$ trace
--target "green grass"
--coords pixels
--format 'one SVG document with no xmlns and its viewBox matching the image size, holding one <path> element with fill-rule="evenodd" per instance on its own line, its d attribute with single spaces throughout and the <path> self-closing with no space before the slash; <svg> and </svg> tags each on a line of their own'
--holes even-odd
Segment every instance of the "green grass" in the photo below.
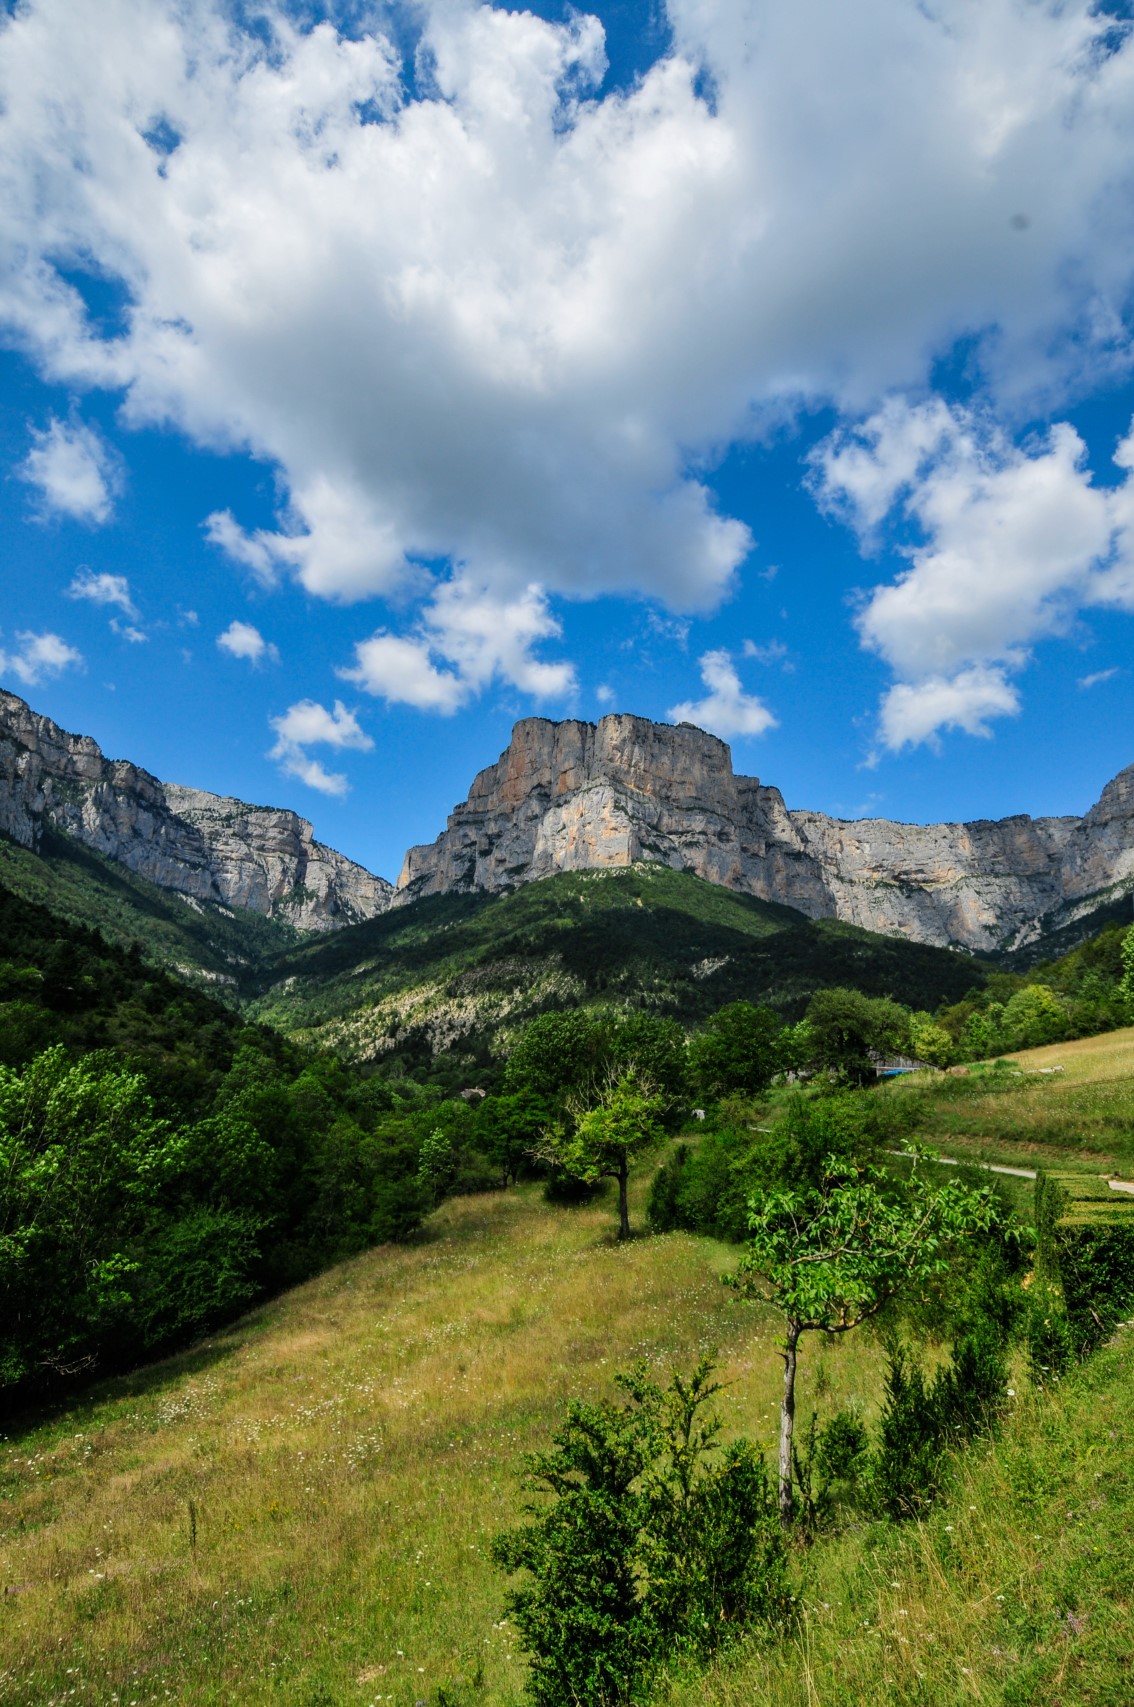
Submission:
<svg viewBox="0 0 1134 1707">
<path fill-rule="evenodd" d="M 147 961 L 185 972 L 205 974 L 196 980 L 220 992 L 234 988 L 227 980 L 241 981 L 251 968 L 299 940 L 301 935 L 291 926 L 242 909 L 223 910 L 213 905 L 197 907 L 173 892 L 162 889 L 64 835 L 45 828 L 40 850 L 34 853 L 0 835 L 0 885 L 72 922 L 98 929 L 106 939 L 125 947 L 137 941 Z"/>
<path fill-rule="evenodd" d="M 691 1024 L 739 997 L 769 1004 L 796 1018 L 816 987 L 844 983 L 923 1007 L 958 998 L 985 978 L 985 964 L 970 957 L 874 934 L 835 920 L 812 921 L 795 911 L 715 886 L 695 876 L 658 865 L 641 864 L 616 870 L 558 875 L 504 894 L 429 898 L 282 955 L 266 973 L 256 1016 L 289 1030 L 303 1030 L 356 1057 L 382 1057 L 392 1046 L 467 1050 L 491 1041 L 547 1006 L 599 1001 L 641 1001 Z"/>
<path fill-rule="evenodd" d="M 106 1385 L 69 1410 L 16 1431 L 0 1447 L 0 1701 L 7 1707 L 168 1703 L 360 1707 L 377 1702 L 519 1707 L 525 1666 L 501 1617 L 503 1582 L 486 1557 L 488 1539 L 519 1510 L 519 1454 L 546 1445 L 568 1397 L 611 1394 L 613 1372 L 643 1357 L 661 1374 L 718 1347 L 727 1426 L 772 1447 L 781 1375 L 773 1320 L 719 1284 L 736 1251 L 680 1234 L 614 1243 L 611 1202 L 555 1211 L 527 1188 L 447 1203 L 418 1245 L 371 1251 L 275 1301 L 181 1357 Z M 784 1644 L 735 1653 L 708 1677 L 674 1680 L 668 1707 L 841 1707 L 850 1703 L 1111 1705 L 1133 1699 L 1128 1671 L 1134 1484 L 1127 1447 L 1133 1372 L 1126 1340 L 1049 1394 L 1019 1382 L 1001 1440 L 965 1456 L 947 1509 L 900 1531 L 876 1524 L 823 1542 L 797 1560 L 801 1632 Z M 880 1391 L 881 1351 L 864 1333 L 830 1345 L 805 1344 L 798 1413 L 855 1402 L 870 1420 Z"/>
<path fill-rule="evenodd" d="M 552 1211 L 532 1188 L 448 1203 L 421 1245 L 373 1250 L 267 1306 L 185 1357 L 109 1385 L 66 1413 L 12 1436 L 0 1452 L 0 1586 L 12 1591 L 0 1599 L 0 1700 L 8 1707 L 113 1702 L 357 1704 L 435 1702 L 438 1687 L 485 1672 L 478 1704 L 517 1704 L 525 1670 L 501 1617 L 504 1582 L 485 1557 L 489 1537 L 519 1511 L 518 1456 L 546 1444 L 569 1396 L 611 1394 L 613 1372 L 643 1357 L 661 1372 L 690 1368 L 705 1348 L 720 1347 L 727 1421 L 771 1446 L 781 1374 L 768 1319 L 719 1283 L 736 1252 L 680 1234 L 615 1244 L 612 1203 Z M 831 1352 L 813 1346 L 803 1360 L 801 1409 L 818 1391 L 871 1408 L 882 1356 L 865 1338 Z"/>
<path fill-rule="evenodd" d="M 1021 1071 L 975 1070 L 958 1077 L 915 1075 L 885 1087 L 877 1093 L 915 1111 L 918 1134 L 944 1153 L 972 1159 L 1036 1167 L 1067 1167 L 1134 1178 L 1134 1027 L 1016 1054 L 1009 1059 Z M 1057 1065 L 1064 1069 L 1058 1075 L 1039 1072 Z"/>
<path fill-rule="evenodd" d="M 732 1657 L 703 1679 L 684 1678 L 667 1699 L 667 1707 L 942 1707 L 1124 1707 L 1134 1699 L 1134 1586 L 1129 1565 L 1134 1541 L 1134 1474 L 1129 1457 L 1129 1421 L 1134 1395 L 1134 1336 L 1125 1330 L 1118 1340 L 1051 1393 L 1017 1385 L 1014 1411 L 997 1442 L 969 1453 L 957 1466 L 949 1501 L 925 1523 L 889 1530 L 876 1526 L 815 1548 L 809 1560 L 799 1640 Z"/>
</svg>

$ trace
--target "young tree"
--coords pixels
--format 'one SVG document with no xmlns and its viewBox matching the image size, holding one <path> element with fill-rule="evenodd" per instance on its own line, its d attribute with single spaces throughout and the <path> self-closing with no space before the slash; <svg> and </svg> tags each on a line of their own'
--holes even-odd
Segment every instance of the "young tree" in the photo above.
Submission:
<svg viewBox="0 0 1134 1707">
<path fill-rule="evenodd" d="M 632 1068 L 620 1077 L 608 1076 L 593 1092 L 587 1103 L 568 1103 L 569 1125 L 561 1123 L 548 1128 L 536 1151 L 540 1158 L 591 1185 L 605 1177 L 617 1179 L 619 1191 L 619 1239 L 629 1238 L 631 1232 L 628 1211 L 628 1177 L 633 1159 L 662 1138 L 666 1103 L 646 1078 Z"/>
<path fill-rule="evenodd" d="M 990 1190 L 973 1191 L 956 1181 L 937 1187 L 916 1172 L 905 1187 L 872 1166 L 861 1169 L 833 1158 L 823 1181 L 807 1191 L 777 1190 L 750 1201 L 750 1240 L 732 1282 L 748 1296 L 774 1305 L 785 1317 L 783 1397 L 781 1403 L 778 1486 L 781 1523 L 789 1527 L 793 1514 L 792 1463 L 797 1355 L 800 1338 L 807 1332 L 845 1333 L 859 1326 L 902 1290 L 926 1281 L 949 1267 L 951 1246 L 959 1239 L 992 1227 L 998 1213 Z"/>
<path fill-rule="evenodd" d="M 651 1698 L 659 1666 L 677 1654 L 705 1658 L 755 1624 L 777 1625 L 790 1610 L 783 1544 L 762 1454 L 747 1440 L 719 1443 L 720 1423 L 705 1409 L 719 1389 L 705 1359 L 687 1379 L 677 1374 L 665 1390 L 650 1382 L 641 1366 L 615 1379 L 627 1397 L 625 1405 L 572 1403 L 550 1450 L 527 1458 L 528 1488 L 542 1498 L 525 1506 L 525 1522 L 495 1537 L 491 1550 L 496 1563 L 509 1573 L 526 1573 L 509 1597 L 509 1610 L 531 1662 L 527 1694 L 536 1707 L 622 1707 Z"/>
</svg>

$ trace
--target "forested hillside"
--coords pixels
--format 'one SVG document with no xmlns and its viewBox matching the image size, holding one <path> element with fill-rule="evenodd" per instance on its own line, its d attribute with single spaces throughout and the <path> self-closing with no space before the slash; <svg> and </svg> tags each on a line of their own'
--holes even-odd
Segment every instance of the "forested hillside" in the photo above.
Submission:
<svg viewBox="0 0 1134 1707">
<path fill-rule="evenodd" d="M 33 852 L 0 835 L 0 882 L 9 892 L 44 906 L 73 923 L 97 929 L 108 941 L 127 947 L 137 944 L 147 962 L 177 970 L 183 977 L 235 997 L 246 977 L 262 960 L 300 940 L 300 933 L 284 922 L 244 910 L 197 903 L 156 885 L 45 825 L 38 851 Z"/>
<path fill-rule="evenodd" d="M 418 1143 L 413 1086 L 397 1098 L 381 1080 L 365 1081 L 333 1059 L 301 1050 L 267 1027 L 249 1025 L 229 1007 L 114 943 L 0 887 L 0 1297 L 5 1330 L 0 1358 L 0 1401 L 16 1402 L 184 1341 L 263 1294 L 308 1275 L 340 1255 L 413 1230 L 432 1201 L 417 1179 Z"/>
<path fill-rule="evenodd" d="M 545 1009 L 603 1002 L 639 1004 L 692 1025 L 737 998 L 772 1006 L 786 1018 L 799 1018 L 816 988 L 845 984 L 923 1009 L 958 1000 L 984 983 L 988 966 L 978 958 L 885 937 L 833 920 L 816 920 L 656 864 L 641 865 L 586 874 L 560 874 L 506 894 L 430 898 L 281 955 L 261 977 L 266 986 L 251 1011 L 286 1030 L 298 1030 L 355 1059 L 382 1060 L 390 1055 L 419 1066 L 442 1054 L 465 1075 L 487 1066 L 518 1026 Z"/>
</svg>

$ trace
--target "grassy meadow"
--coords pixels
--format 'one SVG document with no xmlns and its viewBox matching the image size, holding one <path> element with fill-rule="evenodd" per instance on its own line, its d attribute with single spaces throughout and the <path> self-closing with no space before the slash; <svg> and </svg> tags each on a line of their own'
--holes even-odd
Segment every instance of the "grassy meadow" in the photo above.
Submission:
<svg viewBox="0 0 1134 1707">
<path fill-rule="evenodd" d="M 944 1153 L 968 1159 L 1031 1167 L 1064 1166 L 1134 1178 L 1134 1028 L 1129 1027 L 1096 1036 L 1017 1053 L 1008 1059 L 1022 1070 L 1022 1074 L 980 1066 L 959 1077 L 915 1074 L 883 1088 L 879 1094 L 902 1101 L 915 1099 L 918 1135 Z"/>
<path fill-rule="evenodd" d="M 799 1635 L 795 1641 L 732 1654 L 703 1677 L 676 1680 L 664 1707 L 953 1707 L 1128 1707 L 1134 1700 L 1134 1479 L 1129 1452 L 1129 1425 L 1134 1396 L 1134 1333 L 1124 1328 L 1118 1340 L 1046 1394 L 1017 1380 L 1013 1413 L 993 1446 L 973 1449 L 957 1464 L 950 1500 L 925 1522 L 886 1529 L 876 1524 L 817 1545 L 806 1560 Z"/>
<path fill-rule="evenodd" d="M 488 1538 L 519 1510 L 518 1455 L 545 1444 L 568 1396 L 611 1393 L 613 1371 L 644 1357 L 663 1374 L 718 1346 L 729 1389 L 723 1408 L 735 1425 L 771 1444 L 781 1374 L 769 1322 L 719 1284 L 736 1251 L 678 1234 L 615 1245 L 612 1203 L 552 1210 L 536 1188 L 450 1201 L 415 1247 L 376 1249 L 273 1302 L 187 1356 L 106 1386 L 67 1414 L 5 1441 L 0 1449 L 0 1701 L 35 1707 L 67 1701 L 318 1704 L 437 1701 L 437 1692 L 484 1680 L 472 1701 L 518 1702 L 524 1669 L 500 1620 L 503 1580 L 484 1555 Z M 865 1339 L 806 1359 L 801 1405 L 816 1387 L 869 1405 L 882 1359 Z"/>
<path fill-rule="evenodd" d="M 100 1387 L 65 1412 L 15 1428 L 0 1443 L 0 1702 L 6 1707 L 196 1703 L 517 1707 L 526 1670 L 501 1615 L 504 1581 L 487 1559 L 487 1540 L 520 1511 L 519 1455 L 546 1445 L 568 1397 L 611 1394 L 613 1373 L 642 1357 L 663 1377 L 716 1347 L 728 1389 L 719 1402 L 729 1427 L 772 1447 L 781 1379 L 774 1320 L 720 1285 L 736 1249 L 678 1233 L 617 1244 L 611 1199 L 555 1209 L 532 1187 L 447 1202 L 413 1246 L 376 1248 L 268 1304 L 187 1354 Z M 843 1707 L 844 1703 L 1114 1704 L 1134 1700 L 1130 1608 L 1134 1593 L 1134 1488 L 1127 1447 L 1134 1383 L 1123 1339 L 1048 1395 L 1020 1381 L 1001 1442 L 968 1454 L 950 1507 L 900 1531 L 874 1524 L 822 1543 L 800 1560 L 802 1638 L 775 1648 L 734 1654 L 709 1676 L 674 1681 L 670 1707 Z M 989 1089 L 982 1074 L 882 1092 L 922 1097 L 927 1138 L 1024 1166 L 1073 1148 L 1068 1133 L 1090 1129 L 1089 1168 L 1122 1159 L 1123 1082 L 1134 1063 L 1134 1030 L 1020 1058 L 1027 1067 L 1058 1058 L 1067 1072 Z M 860 1333 L 833 1345 L 804 1341 L 797 1414 L 855 1401 L 870 1420 L 877 1405 L 883 1354 Z M 650 1169 L 635 1181 L 638 1226 Z"/>
</svg>

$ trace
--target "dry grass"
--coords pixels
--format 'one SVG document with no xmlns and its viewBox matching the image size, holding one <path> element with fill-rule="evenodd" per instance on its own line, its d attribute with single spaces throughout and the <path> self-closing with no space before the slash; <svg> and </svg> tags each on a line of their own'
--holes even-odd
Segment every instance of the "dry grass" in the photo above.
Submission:
<svg viewBox="0 0 1134 1707">
<path fill-rule="evenodd" d="M 1134 1162 L 1134 1027 L 1096 1037 L 1017 1053 L 1010 1058 L 1027 1076 L 977 1071 L 961 1078 L 916 1076 L 887 1088 L 882 1095 L 899 1098 L 916 1097 L 922 1105 L 921 1136 L 945 1152 L 979 1160 L 1039 1166 L 1083 1167 L 1096 1173 L 1115 1172 L 1130 1178 Z M 1062 1066 L 1062 1074 L 1046 1074 L 1040 1069 Z"/>
<path fill-rule="evenodd" d="M 0 1701 L 32 1707 L 71 1702 L 287 1703 L 296 1707 L 435 1701 L 437 1686 L 483 1674 L 485 1704 L 517 1701 L 524 1668 L 499 1620 L 503 1582 L 484 1556 L 488 1538 L 518 1510 L 517 1458 L 545 1444 L 568 1396 L 607 1393 L 615 1370 L 642 1356 L 664 1371 L 719 1345 L 730 1420 L 770 1445 L 780 1375 L 771 1322 L 735 1300 L 718 1280 L 736 1252 L 677 1234 L 614 1245 L 610 1205 L 554 1211 L 529 1189 L 446 1204 L 424 1244 L 370 1252 L 271 1304 L 188 1356 L 107 1387 L 87 1404 L 5 1443 L 0 1458 Z M 806 1359 L 801 1415 L 815 1391 L 868 1404 L 877 1387 L 880 1353 L 868 1340 Z"/>
</svg>

